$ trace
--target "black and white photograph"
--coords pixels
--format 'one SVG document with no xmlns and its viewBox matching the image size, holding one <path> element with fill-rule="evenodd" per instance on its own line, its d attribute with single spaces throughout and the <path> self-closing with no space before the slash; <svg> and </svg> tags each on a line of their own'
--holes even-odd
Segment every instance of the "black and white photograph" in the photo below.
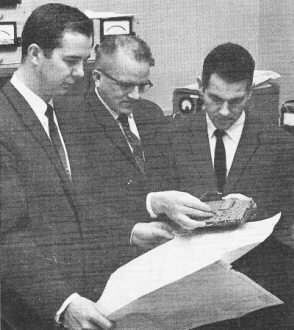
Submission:
<svg viewBox="0 0 294 330">
<path fill-rule="evenodd" d="M 0 0 L 0 193 L 1 271 L 0 330 L 95 330 L 102 329 L 137 330 L 294 330 L 294 1 L 288 0 Z"/>
</svg>

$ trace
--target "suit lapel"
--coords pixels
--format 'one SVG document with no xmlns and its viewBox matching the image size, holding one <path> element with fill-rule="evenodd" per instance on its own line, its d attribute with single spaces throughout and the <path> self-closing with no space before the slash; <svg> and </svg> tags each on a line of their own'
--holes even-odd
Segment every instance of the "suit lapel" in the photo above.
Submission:
<svg viewBox="0 0 294 330">
<path fill-rule="evenodd" d="M 135 162 L 134 158 L 127 142 L 123 135 L 123 134 L 118 124 L 98 98 L 94 90 L 92 90 L 89 95 L 87 101 L 90 108 L 93 114 L 97 121 L 97 123 L 103 130 L 106 136 L 110 139 L 114 146 L 116 146 L 125 157 L 134 165 L 137 170 L 139 170 Z"/>
<path fill-rule="evenodd" d="M 195 171 L 198 171 L 199 182 L 199 186 L 205 186 L 207 191 L 216 191 L 216 182 L 211 158 L 209 142 L 208 138 L 206 120 L 205 114 L 204 112 L 196 114 L 193 118 L 190 122 L 189 128 L 190 132 L 194 137 L 187 142 L 190 143 L 191 153 L 196 156 L 193 162 L 195 167 Z"/>
<path fill-rule="evenodd" d="M 3 87 L 3 92 L 9 100 L 13 108 L 16 113 L 21 119 L 24 125 L 27 129 L 33 136 L 37 142 L 41 147 L 47 155 L 50 161 L 55 168 L 63 184 L 63 186 L 67 193 L 73 194 L 73 188 L 71 183 L 67 177 L 61 162 L 56 153 L 42 125 L 29 105 L 19 92 L 14 88 L 10 82 Z"/>
<path fill-rule="evenodd" d="M 252 114 L 247 113 L 240 141 L 236 152 L 233 161 L 232 166 L 228 175 L 225 187 L 226 192 L 234 191 L 236 186 L 238 188 L 238 180 L 242 177 L 250 163 L 250 161 L 257 151 L 260 145 L 260 138 L 259 140 L 260 131 L 255 127 L 259 125 L 254 119 Z"/>
<path fill-rule="evenodd" d="M 141 102 L 138 102 L 138 106 L 133 112 L 133 116 L 142 142 L 142 146 L 144 142 L 149 139 L 150 135 L 150 131 L 146 129 L 146 126 L 149 126 L 147 127 L 151 128 L 151 122 L 155 120 L 152 118 L 150 118 L 150 122 L 149 123 L 148 110 L 146 109 L 142 109 Z M 152 134 L 152 135 L 156 132 L 151 132 Z"/>
</svg>

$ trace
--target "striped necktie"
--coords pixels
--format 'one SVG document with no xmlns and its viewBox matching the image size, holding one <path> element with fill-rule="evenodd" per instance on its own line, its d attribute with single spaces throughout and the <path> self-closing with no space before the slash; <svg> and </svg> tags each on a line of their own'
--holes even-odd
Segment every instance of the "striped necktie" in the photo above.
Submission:
<svg viewBox="0 0 294 330">
<path fill-rule="evenodd" d="M 130 130 L 128 119 L 128 115 L 122 114 L 118 117 L 118 120 L 121 124 L 126 138 L 128 142 L 132 148 L 132 153 L 134 157 L 136 163 L 139 169 L 143 175 L 145 175 L 144 162 L 144 156 L 141 142 L 139 138 Z"/>
</svg>

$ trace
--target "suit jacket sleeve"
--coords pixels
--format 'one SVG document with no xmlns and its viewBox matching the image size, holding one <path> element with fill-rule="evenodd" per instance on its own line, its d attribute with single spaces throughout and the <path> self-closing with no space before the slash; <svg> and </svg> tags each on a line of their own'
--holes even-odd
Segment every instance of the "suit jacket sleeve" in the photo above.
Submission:
<svg viewBox="0 0 294 330">
<path fill-rule="evenodd" d="M 2 270 L 1 279 L 2 289 L 1 293 L 2 305 L 2 317 L 13 327 L 22 329 L 29 325 L 31 329 L 52 329 L 54 325 L 53 319 L 56 312 L 66 298 L 74 292 L 74 288 L 63 280 L 59 272 L 58 265 L 52 260 L 44 258 L 38 246 L 39 242 L 32 238 L 30 230 L 30 219 L 26 196 L 19 177 L 13 164 L 15 163 L 11 154 L 5 147 L 1 145 L 1 235 L 2 247 L 1 258 Z"/>
<path fill-rule="evenodd" d="M 1 279 L 2 317 L 12 328 L 21 329 L 54 329 L 54 315 L 65 299 L 72 293 L 77 291 L 79 282 L 82 276 L 77 276 L 72 282 L 67 274 L 71 274 L 73 268 L 82 269 L 73 258 L 69 263 L 64 262 L 68 256 L 73 255 L 71 245 L 64 247 L 71 239 L 78 241 L 79 235 L 74 210 L 57 170 L 49 156 L 55 154 L 44 147 L 48 144 L 46 135 L 37 119 L 22 96 L 8 83 L 0 92 L 0 103 L 1 107 L 0 116 L 0 134 L 1 216 Z M 67 221 L 66 234 L 59 231 L 63 226 L 63 221 Z M 33 130 L 41 134 L 32 134 Z"/>
<path fill-rule="evenodd" d="M 275 165 L 273 168 L 273 172 L 272 178 L 275 178 L 275 193 L 276 197 L 274 207 L 278 210 L 282 212 L 282 216 L 274 232 L 275 236 L 284 243 L 290 245 L 293 249 L 294 245 L 294 237 L 293 233 L 294 227 L 293 219 L 294 213 L 294 206 L 293 202 L 294 198 L 294 137 L 287 133 L 284 134 L 283 130 L 279 129 L 279 142 L 277 145 L 280 151 L 277 155 Z"/>
</svg>

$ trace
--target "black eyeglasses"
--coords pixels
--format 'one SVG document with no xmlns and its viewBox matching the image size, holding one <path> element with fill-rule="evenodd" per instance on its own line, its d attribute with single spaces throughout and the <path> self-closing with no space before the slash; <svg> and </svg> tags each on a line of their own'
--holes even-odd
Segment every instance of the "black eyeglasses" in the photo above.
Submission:
<svg viewBox="0 0 294 330">
<path fill-rule="evenodd" d="M 153 85 L 151 81 L 149 80 L 145 83 L 139 84 L 131 82 L 127 82 L 118 80 L 113 77 L 102 70 L 101 69 L 97 69 L 97 71 L 101 72 L 103 74 L 108 78 L 115 82 L 121 89 L 127 92 L 133 91 L 136 88 L 134 87 L 138 87 L 138 92 L 142 94 L 143 93 L 147 92 Z"/>
</svg>

